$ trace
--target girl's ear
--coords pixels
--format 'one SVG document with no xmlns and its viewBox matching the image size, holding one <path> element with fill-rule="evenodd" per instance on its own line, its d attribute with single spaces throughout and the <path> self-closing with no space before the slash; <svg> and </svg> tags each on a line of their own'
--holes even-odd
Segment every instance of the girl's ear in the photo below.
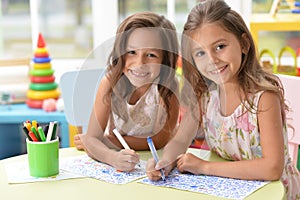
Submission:
<svg viewBox="0 0 300 200">
<path fill-rule="evenodd" d="M 242 51 L 243 54 L 247 54 L 249 50 L 250 46 L 249 38 L 246 33 L 243 33 L 242 35 L 242 39 L 241 43 Z"/>
</svg>

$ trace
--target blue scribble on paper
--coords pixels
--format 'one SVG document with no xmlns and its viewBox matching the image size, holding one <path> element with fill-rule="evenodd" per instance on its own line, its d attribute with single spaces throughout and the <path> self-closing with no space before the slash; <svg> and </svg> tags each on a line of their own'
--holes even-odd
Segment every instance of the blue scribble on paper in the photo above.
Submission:
<svg viewBox="0 0 300 200">
<path fill-rule="evenodd" d="M 156 186 L 167 187 L 195 192 L 217 196 L 226 198 L 237 199 L 243 199 L 260 188 L 269 183 L 268 181 L 261 181 L 243 180 L 227 178 L 212 176 L 200 175 L 186 174 L 182 174 L 175 169 L 167 176 L 165 181 L 162 180 L 158 181 L 152 181 L 146 177 L 138 182 L 148 184 Z"/>
<path fill-rule="evenodd" d="M 86 155 L 78 156 L 69 158 L 65 158 L 60 161 L 60 168 L 73 173 L 82 175 L 88 177 L 94 178 L 100 180 L 115 184 L 125 184 L 138 179 L 142 178 L 146 176 L 145 168 L 146 162 L 141 160 L 140 163 L 142 165 L 136 167 L 135 169 L 129 172 L 122 172 L 118 171 L 113 167 L 107 164 L 100 162 L 94 160 Z"/>
</svg>

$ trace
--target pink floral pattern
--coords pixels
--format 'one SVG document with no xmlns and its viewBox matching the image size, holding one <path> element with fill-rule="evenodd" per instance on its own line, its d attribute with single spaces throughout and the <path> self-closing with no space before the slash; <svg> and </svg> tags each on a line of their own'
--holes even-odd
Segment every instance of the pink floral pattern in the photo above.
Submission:
<svg viewBox="0 0 300 200">
<path fill-rule="evenodd" d="M 243 129 L 242 130 L 247 132 L 252 131 L 256 128 L 255 127 L 253 124 L 249 123 L 249 121 L 247 113 L 243 113 L 242 116 L 237 118 L 236 123 L 237 121 L 237 126 L 235 126 L 239 129 Z"/>
<path fill-rule="evenodd" d="M 206 111 L 203 117 L 203 127 L 205 134 L 206 141 L 212 151 L 214 151 L 221 157 L 228 160 L 248 160 L 262 157 L 262 151 L 260 143 L 260 137 L 258 127 L 257 115 L 250 112 L 242 104 L 237 107 L 233 114 L 229 116 L 222 116 L 220 112 L 218 91 L 214 90 L 210 94 L 206 101 Z M 300 177 L 299 172 L 289 157 L 288 147 L 287 130 L 285 125 L 284 129 L 285 151 L 285 167 L 282 175 L 281 180 L 286 190 L 286 195 L 289 200 L 293 200 L 300 199 Z M 260 97 L 263 92 L 258 92 L 253 96 L 252 100 L 255 106 L 257 106 Z"/>
</svg>

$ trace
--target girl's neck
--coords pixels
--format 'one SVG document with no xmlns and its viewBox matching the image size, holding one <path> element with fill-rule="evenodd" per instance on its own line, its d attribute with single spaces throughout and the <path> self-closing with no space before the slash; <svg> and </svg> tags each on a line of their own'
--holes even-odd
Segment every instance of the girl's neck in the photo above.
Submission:
<svg viewBox="0 0 300 200">
<path fill-rule="evenodd" d="M 134 88 L 132 93 L 131 95 L 128 103 L 132 105 L 136 104 L 137 101 L 148 91 L 152 84 L 148 84 L 141 87 L 137 88 Z"/>
<path fill-rule="evenodd" d="M 227 116 L 231 115 L 235 110 L 242 102 L 243 97 L 242 93 L 243 94 L 241 87 L 236 83 L 225 83 L 227 84 L 220 85 L 218 86 L 220 103 L 220 111 L 222 115 Z M 242 94 L 242 98 L 241 100 L 241 96 Z"/>
</svg>

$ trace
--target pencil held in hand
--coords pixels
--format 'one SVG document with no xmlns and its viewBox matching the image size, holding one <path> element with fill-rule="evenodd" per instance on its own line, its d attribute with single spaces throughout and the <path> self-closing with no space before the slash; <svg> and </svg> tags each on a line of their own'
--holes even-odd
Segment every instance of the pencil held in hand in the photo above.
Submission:
<svg viewBox="0 0 300 200">
<path fill-rule="evenodd" d="M 113 132 L 117 138 L 124 148 L 125 149 L 130 149 L 129 145 L 128 145 L 122 136 L 117 129 L 113 129 Z M 137 166 L 140 167 L 140 163 L 138 163 Z"/>
<path fill-rule="evenodd" d="M 151 137 L 147 137 L 147 142 L 153 157 L 156 163 L 159 161 L 157 152 Z M 162 180 L 165 180 L 165 175 L 163 169 L 161 169 L 160 172 L 161 172 Z"/>
<path fill-rule="evenodd" d="M 113 129 L 113 132 L 124 148 L 125 149 L 130 149 L 130 148 L 122 136 L 117 129 Z"/>
</svg>

